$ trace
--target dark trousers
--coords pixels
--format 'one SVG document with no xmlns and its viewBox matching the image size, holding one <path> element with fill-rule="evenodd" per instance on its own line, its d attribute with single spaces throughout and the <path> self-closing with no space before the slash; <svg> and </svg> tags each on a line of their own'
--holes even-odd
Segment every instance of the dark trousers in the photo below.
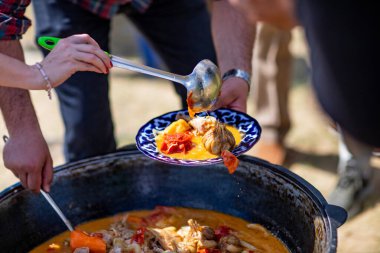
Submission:
<svg viewBox="0 0 380 253">
<path fill-rule="evenodd" d="M 216 62 L 216 57 L 211 37 L 210 18 L 204 0 L 155 0 L 149 9 L 144 13 L 139 13 L 127 5 L 120 9 L 121 13 L 125 14 L 150 41 L 168 67 L 171 72 L 184 75 L 190 73 L 198 62 L 203 59 L 209 59 Z M 65 157 L 67 161 L 73 161 L 84 158 L 111 152 L 116 149 L 113 126 L 108 94 L 109 87 L 107 75 L 87 72 L 81 72 L 75 74 L 62 85 L 56 89 L 60 103 L 60 108 L 65 127 Z M 103 50 L 109 51 L 110 21 L 99 17 L 70 2 L 61 0 L 33 0 L 37 26 L 36 31 L 37 36 L 47 36 L 66 37 L 74 34 L 87 33 L 97 41 Z M 186 89 L 176 83 L 175 87 L 177 92 L 182 97 L 182 106 L 186 107 Z M 45 55 L 49 52 L 43 51 Z"/>
</svg>

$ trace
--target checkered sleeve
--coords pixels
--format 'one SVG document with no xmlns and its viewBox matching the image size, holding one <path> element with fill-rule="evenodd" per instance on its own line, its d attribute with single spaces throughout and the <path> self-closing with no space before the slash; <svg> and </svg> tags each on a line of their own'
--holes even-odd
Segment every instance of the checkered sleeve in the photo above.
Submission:
<svg viewBox="0 0 380 253">
<path fill-rule="evenodd" d="M 21 39 L 22 35 L 24 34 L 31 24 L 30 20 L 24 16 L 25 11 L 31 0 L 0 0 L 0 40 L 16 40 Z"/>
</svg>

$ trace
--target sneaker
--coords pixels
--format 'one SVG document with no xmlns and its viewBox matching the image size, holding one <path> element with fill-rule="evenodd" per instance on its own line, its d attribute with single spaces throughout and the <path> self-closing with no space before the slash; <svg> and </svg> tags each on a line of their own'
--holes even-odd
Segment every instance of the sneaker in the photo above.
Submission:
<svg viewBox="0 0 380 253">
<path fill-rule="evenodd" d="M 352 217 L 359 213 L 363 208 L 363 204 L 364 200 L 368 194 L 369 184 L 369 180 L 364 179 L 361 175 L 361 171 L 353 167 L 349 167 L 345 172 L 341 174 L 338 182 L 336 187 L 330 195 L 328 199 L 328 203 L 331 204 L 343 207 L 348 213 L 348 218 Z"/>
</svg>

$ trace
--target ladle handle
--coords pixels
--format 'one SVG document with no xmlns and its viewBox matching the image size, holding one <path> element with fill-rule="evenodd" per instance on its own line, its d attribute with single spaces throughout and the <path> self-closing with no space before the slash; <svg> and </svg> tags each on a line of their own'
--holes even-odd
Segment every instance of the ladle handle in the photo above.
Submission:
<svg viewBox="0 0 380 253">
<path fill-rule="evenodd" d="M 113 66 L 126 69 L 137 72 L 157 77 L 172 81 L 183 85 L 186 86 L 186 82 L 187 80 L 186 76 L 179 75 L 175 74 L 165 71 L 157 69 L 140 64 L 131 61 L 112 55 L 111 56 L 111 60 L 113 64 Z"/>
<path fill-rule="evenodd" d="M 74 229 L 71 223 L 70 222 L 62 212 L 55 202 L 48 193 L 43 190 L 40 190 L 41 193 L 47 201 L 55 211 L 61 219 L 65 224 L 70 231 L 74 231 Z"/>
<path fill-rule="evenodd" d="M 161 78 L 185 85 L 186 86 L 187 77 L 185 76 L 175 74 L 161 70 L 153 68 L 140 64 L 112 55 L 105 51 L 106 54 L 110 57 L 113 64 L 116 67 L 122 68 L 141 73 Z M 43 36 L 38 38 L 38 44 L 44 48 L 48 50 L 52 50 L 56 46 L 60 39 L 61 38 L 47 36 Z"/>
</svg>

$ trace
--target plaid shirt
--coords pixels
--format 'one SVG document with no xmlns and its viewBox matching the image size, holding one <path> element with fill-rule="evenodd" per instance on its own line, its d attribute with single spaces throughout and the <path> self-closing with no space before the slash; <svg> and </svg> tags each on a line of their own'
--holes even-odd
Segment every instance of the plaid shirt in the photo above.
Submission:
<svg viewBox="0 0 380 253">
<path fill-rule="evenodd" d="M 83 8 L 93 13 L 98 15 L 103 18 L 111 18 L 118 10 L 119 6 L 123 4 L 130 3 L 136 9 L 141 12 L 144 12 L 150 5 L 152 1 L 153 0 L 68 0 L 71 2 L 77 4 Z"/>
<path fill-rule="evenodd" d="M 30 20 L 24 16 L 26 7 L 30 4 L 31 0 L 0 0 L 0 40 L 14 40 L 21 39 L 23 33 L 24 34 L 31 24 Z M 68 0 L 95 14 L 102 18 L 111 18 L 117 12 L 120 5 L 128 3 L 131 3 L 134 8 L 143 13 L 149 6 L 152 0 Z"/>
<path fill-rule="evenodd" d="M 21 37 L 26 31 L 31 24 L 31 22 L 28 18 L 24 17 L 24 13 L 26 8 L 29 4 L 31 0 L 0 0 L 0 40 L 11 40 L 20 39 Z"/>
</svg>

